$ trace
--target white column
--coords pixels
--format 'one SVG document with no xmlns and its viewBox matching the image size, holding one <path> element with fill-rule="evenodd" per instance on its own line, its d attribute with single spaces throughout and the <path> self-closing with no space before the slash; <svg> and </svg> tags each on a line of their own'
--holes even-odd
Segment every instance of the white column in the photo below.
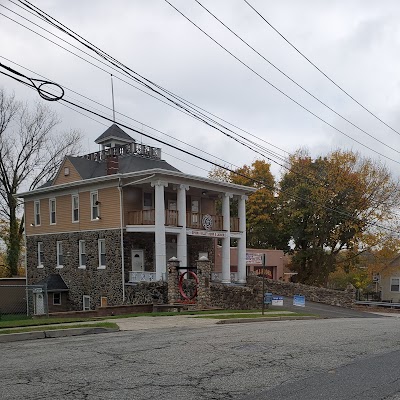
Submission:
<svg viewBox="0 0 400 400">
<path fill-rule="evenodd" d="M 239 229 L 241 236 L 238 240 L 237 253 L 238 251 L 238 283 L 246 283 L 246 204 L 247 196 L 243 195 L 239 197 L 238 204 Z"/>
<path fill-rule="evenodd" d="M 155 181 L 150 184 L 155 188 L 155 251 L 156 273 L 156 280 L 161 280 L 165 276 L 166 270 L 166 249 L 165 226 L 165 210 L 164 193 L 164 189 L 168 184 L 162 181 Z"/>
<path fill-rule="evenodd" d="M 230 199 L 233 195 L 229 193 L 224 193 L 222 199 L 222 205 L 223 225 L 223 229 L 227 235 L 222 240 L 222 283 L 231 283 L 230 274 Z"/>
<path fill-rule="evenodd" d="M 177 202 L 178 220 L 178 224 L 181 228 L 181 230 L 177 237 L 177 257 L 180 262 L 180 267 L 187 267 L 187 243 L 186 224 L 187 226 L 186 217 L 186 192 L 190 187 L 186 185 L 179 185 L 177 188 Z"/>
</svg>

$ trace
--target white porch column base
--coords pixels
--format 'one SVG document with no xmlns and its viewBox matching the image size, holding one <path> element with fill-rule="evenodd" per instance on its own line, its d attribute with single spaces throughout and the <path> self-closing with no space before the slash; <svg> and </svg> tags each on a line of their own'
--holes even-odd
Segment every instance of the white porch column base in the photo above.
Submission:
<svg viewBox="0 0 400 400">
<path fill-rule="evenodd" d="M 151 183 L 151 184 L 155 189 L 155 246 L 156 280 L 162 280 L 166 275 L 166 249 L 165 226 L 165 216 L 164 193 L 164 187 L 168 186 L 168 183 L 159 180 Z"/>
<path fill-rule="evenodd" d="M 246 283 L 246 204 L 247 196 L 239 196 L 238 208 L 239 226 L 239 231 L 241 232 L 241 236 L 238 242 L 238 250 L 237 248 L 238 254 L 238 283 Z"/>
</svg>

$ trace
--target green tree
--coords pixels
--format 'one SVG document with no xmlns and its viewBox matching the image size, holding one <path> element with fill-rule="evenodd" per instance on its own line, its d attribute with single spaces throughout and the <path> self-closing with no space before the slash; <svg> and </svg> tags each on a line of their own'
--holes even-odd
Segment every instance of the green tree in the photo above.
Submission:
<svg viewBox="0 0 400 400">
<path fill-rule="evenodd" d="M 18 271 L 18 264 L 20 256 L 24 229 L 24 217 L 20 215 L 20 204 L 16 196 L 19 190 L 32 190 L 42 183 L 53 177 L 66 154 L 75 154 L 79 148 L 80 134 L 75 131 L 56 133 L 55 128 L 60 122 L 56 114 L 41 102 L 32 107 L 17 101 L 13 95 L 9 96 L 0 87 L 0 219 L 7 222 L 7 229 L 3 229 L 3 237 L 6 247 L 6 268 L 9 276 L 16 275 Z"/>
<path fill-rule="evenodd" d="M 349 151 L 335 151 L 324 157 L 319 157 L 314 160 L 302 151 L 290 157 L 290 171 L 283 176 L 280 185 L 279 206 L 283 229 L 291 238 L 291 243 L 294 254 L 292 259 L 291 268 L 298 273 L 298 279 L 303 283 L 322 285 L 326 284 L 329 274 L 336 270 L 336 257 L 343 249 L 352 250 L 357 249 L 362 242 L 363 234 L 377 229 L 370 226 L 375 223 L 388 224 L 391 218 L 393 209 L 399 205 L 399 183 L 393 180 L 388 170 L 378 163 Z"/>
</svg>

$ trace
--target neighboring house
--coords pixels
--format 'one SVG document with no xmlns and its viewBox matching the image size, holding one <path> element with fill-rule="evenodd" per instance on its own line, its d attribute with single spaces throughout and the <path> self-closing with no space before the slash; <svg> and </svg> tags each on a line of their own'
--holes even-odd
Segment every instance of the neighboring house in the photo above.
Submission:
<svg viewBox="0 0 400 400">
<path fill-rule="evenodd" d="M 238 241 L 238 282 L 246 282 L 246 226 L 245 205 L 246 195 L 256 189 L 182 173 L 161 158 L 161 149 L 137 143 L 114 123 L 96 141 L 103 150 L 80 157 L 66 157 L 54 179 L 36 190 L 20 194 L 25 206 L 27 264 L 27 283 L 34 284 L 48 280 L 51 275 L 59 274 L 67 287 L 51 293 L 49 307 L 55 293 L 56 302 L 68 301 L 68 308 L 85 310 L 107 305 L 119 305 L 125 302 L 125 287 L 140 281 L 156 281 L 165 279 L 167 260 L 174 255 L 179 259 L 182 267 L 191 267 L 199 255 L 206 255 L 213 261 L 214 238 L 220 238 L 222 243 L 222 281 L 230 284 L 230 242 L 232 237 Z M 238 201 L 238 217 L 230 217 L 230 200 L 234 196 Z M 216 214 L 216 200 L 222 201 L 222 215 Z"/>
<path fill-rule="evenodd" d="M 390 262 L 387 267 L 384 268 L 378 278 L 381 281 L 378 283 L 381 293 L 381 301 L 389 301 L 397 303 L 400 303 L 400 254 Z"/>
<path fill-rule="evenodd" d="M 265 276 L 270 279 L 279 280 L 283 280 L 284 274 L 284 253 L 282 250 L 256 249 L 252 249 L 246 249 L 247 259 L 247 274 L 254 273 L 257 275 L 262 275 L 263 271 L 262 264 L 260 266 L 260 259 L 262 259 L 262 255 L 265 255 Z M 231 280 L 236 281 L 238 280 L 238 247 L 231 247 L 230 252 L 230 262 Z M 222 269 L 222 247 L 217 244 L 215 254 L 215 266 L 213 275 L 217 275 Z"/>
</svg>

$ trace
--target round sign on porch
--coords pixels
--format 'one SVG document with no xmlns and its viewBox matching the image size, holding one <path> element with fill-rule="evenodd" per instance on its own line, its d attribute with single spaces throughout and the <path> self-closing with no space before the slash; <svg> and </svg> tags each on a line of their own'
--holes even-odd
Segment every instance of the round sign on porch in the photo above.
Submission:
<svg viewBox="0 0 400 400">
<path fill-rule="evenodd" d="M 205 214 L 202 218 L 202 223 L 203 227 L 207 230 L 211 230 L 213 226 L 213 219 L 211 215 L 207 214 Z"/>
</svg>

